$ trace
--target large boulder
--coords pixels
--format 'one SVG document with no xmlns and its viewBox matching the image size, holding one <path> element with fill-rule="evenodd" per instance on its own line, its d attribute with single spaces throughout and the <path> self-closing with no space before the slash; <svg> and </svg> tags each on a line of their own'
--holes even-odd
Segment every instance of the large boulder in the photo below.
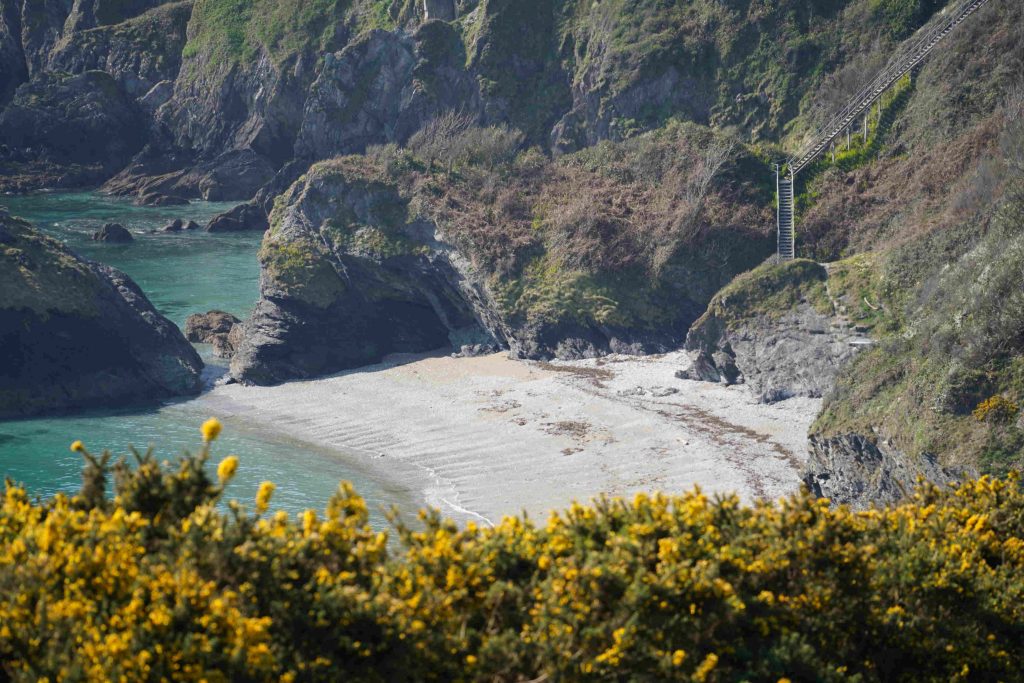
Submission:
<svg viewBox="0 0 1024 683">
<path fill-rule="evenodd" d="M 108 223 L 98 231 L 94 233 L 92 239 L 96 241 L 100 241 L 112 243 L 129 243 L 134 241 L 132 234 L 120 224 L 112 223 Z"/>
<path fill-rule="evenodd" d="M 265 237 L 261 253 L 261 298 L 244 328 L 244 338 L 231 363 L 232 378 L 245 383 L 272 384 L 296 378 L 307 378 L 375 362 L 390 353 L 421 351 L 449 346 L 454 331 L 480 328 L 472 306 L 459 288 L 467 284 L 453 267 L 446 251 L 424 248 L 433 241 L 433 230 L 423 223 L 405 223 L 406 202 L 393 187 L 353 173 L 338 172 L 330 164 L 314 169 L 287 193 L 281 206 L 273 215 L 273 226 Z M 335 241 L 336 250 L 330 248 L 327 239 Z"/>
<path fill-rule="evenodd" d="M 235 325 L 241 322 L 238 318 L 224 311 L 214 310 L 206 313 L 190 315 L 186 320 L 184 331 L 186 338 L 190 341 L 196 343 L 213 343 L 213 338 L 217 335 L 227 335 Z"/>
<path fill-rule="evenodd" d="M 214 310 L 203 314 L 193 314 L 186 319 L 185 328 L 185 334 L 189 341 L 196 343 L 206 343 L 212 345 L 216 356 L 227 359 L 232 358 L 240 345 L 243 335 L 243 330 L 241 322 L 237 317 L 223 311 Z"/>
<path fill-rule="evenodd" d="M 242 204 L 226 212 L 214 217 L 207 226 L 206 232 L 215 232 L 265 231 L 269 226 L 267 216 L 261 208 L 253 204 Z"/>
<path fill-rule="evenodd" d="M 57 241 L 42 235 L 27 223 L 0 212 L 0 232 L 8 237 L 0 253 L 0 402 L 0 420 L 79 409 L 115 406 L 199 393 L 202 364 L 200 358 L 175 325 L 158 313 L 131 279 L 113 268 L 81 259 Z"/>
</svg>

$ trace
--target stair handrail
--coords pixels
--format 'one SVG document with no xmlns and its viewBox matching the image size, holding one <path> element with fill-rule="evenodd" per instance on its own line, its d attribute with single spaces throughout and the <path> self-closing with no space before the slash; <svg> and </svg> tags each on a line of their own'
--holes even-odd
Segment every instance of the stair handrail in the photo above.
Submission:
<svg viewBox="0 0 1024 683">
<path fill-rule="evenodd" d="M 794 174 L 806 167 L 862 113 L 868 109 L 885 91 L 922 61 L 936 47 L 943 37 L 970 15 L 990 0 L 963 0 L 953 11 L 943 10 L 933 25 L 920 28 L 915 36 L 905 42 L 901 49 L 876 76 L 854 96 L 848 100 L 846 105 L 806 143 L 797 154 L 789 158 L 787 165 Z"/>
</svg>

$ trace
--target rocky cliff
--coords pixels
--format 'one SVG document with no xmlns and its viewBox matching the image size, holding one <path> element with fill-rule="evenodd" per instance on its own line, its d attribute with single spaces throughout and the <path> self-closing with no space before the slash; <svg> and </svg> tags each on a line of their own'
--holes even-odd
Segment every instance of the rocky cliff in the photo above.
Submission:
<svg viewBox="0 0 1024 683">
<path fill-rule="evenodd" d="M 271 0 L 237 3 L 224 0 L 21 0 L 4 4 L 0 25 L 1 107 L 25 81 L 38 81 L 35 92 L 51 87 L 45 77 L 103 70 L 118 83 L 112 98 L 130 97 L 144 114 L 145 149 L 105 188 L 112 193 L 141 196 L 157 193 L 246 201 L 268 186 L 265 207 L 312 163 L 340 154 L 361 153 L 367 144 L 402 143 L 444 112 L 460 112 L 487 126 L 506 125 L 523 133 L 523 142 L 561 153 L 655 129 L 673 117 L 737 129 L 744 140 L 772 140 L 798 113 L 808 86 L 871 51 L 866 37 L 875 36 L 881 50 L 925 19 L 935 7 L 895 20 L 872 0 L 784 1 L 767 8 L 748 2 L 725 4 L 708 0 L 686 3 L 561 0 L 472 0 L 432 3 L 409 0 L 325 0 L 311 3 Z M 20 177 L 6 189 L 90 184 L 115 174 L 107 167 L 93 174 L 55 173 L 56 158 L 43 170 L 19 166 L 4 175 Z M 28 150 L 21 142 L 0 140 L 12 149 L 7 164 L 21 164 Z M 835 40 L 834 28 L 840 24 L 849 40 Z"/>
<path fill-rule="evenodd" d="M 22 221 L 0 211 L 0 368 L 0 419 L 17 418 L 78 408 L 94 408 L 144 402 L 199 392 L 201 360 L 173 323 L 158 314 L 132 280 L 115 269 L 79 258 L 56 241 L 44 236 Z"/>
<path fill-rule="evenodd" d="M 684 378 L 732 384 L 746 383 L 760 401 L 771 402 L 797 396 L 822 397 L 830 391 L 839 372 L 858 350 L 873 342 L 863 334 L 868 328 L 852 323 L 843 313 L 847 306 L 845 293 L 833 294 L 828 286 L 829 271 L 824 267 L 806 259 L 788 262 L 770 263 L 738 277 L 712 299 L 706 312 L 690 327 L 684 347 L 693 355 L 693 367 L 679 375 Z"/>
<path fill-rule="evenodd" d="M 369 363 L 388 353 L 481 343 L 510 349 L 515 356 L 526 358 L 571 358 L 618 352 L 654 352 L 676 347 L 713 292 L 737 273 L 765 258 L 771 247 L 763 229 L 764 189 L 745 180 L 739 170 L 757 162 L 741 147 L 696 126 L 679 126 L 553 162 L 536 153 L 518 156 L 506 129 L 468 127 L 443 145 L 416 142 L 411 152 L 385 147 L 366 157 L 346 157 L 316 165 L 278 201 L 261 254 L 261 300 L 245 329 L 245 340 L 232 365 L 232 374 L 242 382 L 265 383 L 320 374 Z"/>
</svg>

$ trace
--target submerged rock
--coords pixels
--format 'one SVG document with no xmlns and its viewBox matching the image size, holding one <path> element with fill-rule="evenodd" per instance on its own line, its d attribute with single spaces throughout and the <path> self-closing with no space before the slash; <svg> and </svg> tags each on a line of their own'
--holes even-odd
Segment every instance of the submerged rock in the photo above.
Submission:
<svg viewBox="0 0 1024 683">
<path fill-rule="evenodd" d="M 0 356 L 0 420 L 83 408 L 94 408 L 160 400 L 164 398 L 199 393 L 202 361 L 175 325 L 158 313 L 133 281 L 116 269 L 81 259 L 57 241 L 40 234 L 26 222 L 0 215 L 0 228 L 13 238 L 0 253 Z"/>
<path fill-rule="evenodd" d="M 98 231 L 94 233 L 92 239 L 96 241 L 101 241 L 113 243 L 129 243 L 135 240 L 130 232 L 120 224 L 112 223 L 108 223 Z"/>
<path fill-rule="evenodd" d="M 180 219 L 176 219 L 163 227 L 159 232 L 170 233 L 174 233 L 181 232 L 184 227 L 183 221 Z"/>
<path fill-rule="evenodd" d="M 155 192 L 141 194 L 134 203 L 141 206 L 159 207 L 164 206 L 179 206 L 188 205 L 189 201 L 183 197 Z"/>
</svg>

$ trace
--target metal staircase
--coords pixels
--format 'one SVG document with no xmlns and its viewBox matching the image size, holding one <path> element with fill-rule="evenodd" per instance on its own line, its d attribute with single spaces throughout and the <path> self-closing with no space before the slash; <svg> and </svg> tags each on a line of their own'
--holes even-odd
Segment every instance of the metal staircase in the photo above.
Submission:
<svg viewBox="0 0 1024 683">
<path fill-rule="evenodd" d="M 776 168 L 778 204 L 777 212 L 778 238 L 777 248 L 779 256 L 785 260 L 792 260 L 795 256 L 794 209 L 794 199 L 793 176 L 780 176 Z"/>
<path fill-rule="evenodd" d="M 795 217 L 793 211 L 793 184 L 797 173 L 804 169 L 833 144 L 836 139 L 851 129 L 861 116 L 866 116 L 870 109 L 886 91 L 923 61 L 949 33 L 990 0 L 963 0 L 955 7 L 941 13 L 913 37 L 907 40 L 885 68 L 867 85 L 850 100 L 842 110 L 810 137 L 800 150 L 786 162 L 787 177 L 780 178 L 777 167 L 779 256 L 784 259 L 794 258 L 793 241 Z M 783 189 L 788 193 L 788 200 L 783 195 Z M 784 233 L 788 235 L 784 244 Z"/>
</svg>

